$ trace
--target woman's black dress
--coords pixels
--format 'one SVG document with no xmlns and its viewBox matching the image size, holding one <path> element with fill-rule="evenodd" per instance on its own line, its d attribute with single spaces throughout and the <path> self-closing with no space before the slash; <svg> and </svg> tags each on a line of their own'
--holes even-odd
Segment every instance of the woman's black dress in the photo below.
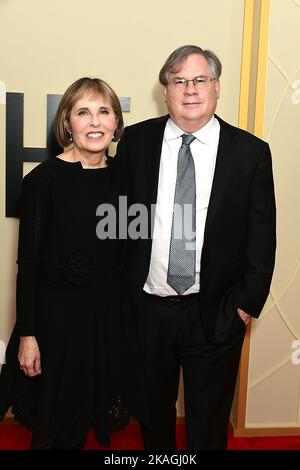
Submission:
<svg viewBox="0 0 300 470">
<path fill-rule="evenodd" d="M 33 431 L 32 448 L 73 448 L 83 443 L 89 428 L 93 428 L 97 441 L 108 446 L 110 431 L 118 430 L 129 421 L 130 394 L 129 387 L 133 385 L 133 378 L 129 370 L 132 363 L 130 338 L 132 325 L 126 308 L 121 312 L 121 297 L 117 266 L 122 245 L 118 237 L 118 227 L 113 226 L 116 220 L 112 215 L 114 210 L 118 216 L 119 189 L 111 176 L 109 168 L 95 169 L 83 169 L 80 162 L 72 163 L 55 158 L 38 166 L 23 179 L 22 191 L 18 262 L 17 295 L 17 322 L 7 349 L 6 364 L 2 368 L 0 379 L 0 419 L 4 417 L 7 410 L 11 405 L 16 419 L 22 424 Z M 41 355 L 42 374 L 32 378 L 27 377 L 20 369 L 17 357 L 20 336 L 36 336 Z M 96 213 L 98 205 L 108 204 L 112 223 L 107 229 L 114 238 L 100 239 L 96 236 L 96 227 L 101 218 Z"/>
</svg>

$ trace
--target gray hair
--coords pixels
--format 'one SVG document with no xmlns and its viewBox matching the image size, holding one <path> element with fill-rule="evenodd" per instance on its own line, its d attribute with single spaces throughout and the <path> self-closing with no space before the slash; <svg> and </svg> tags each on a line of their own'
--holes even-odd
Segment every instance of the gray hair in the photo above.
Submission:
<svg viewBox="0 0 300 470">
<path fill-rule="evenodd" d="M 170 54 L 160 71 L 159 76 L 159 80 L 162 85 L 166 86 L 168 83 L 168 75 L 171 73 L 175 73 L 180 70 L 183 64 L 188 57 L 193 54 L 198 54 L 202 56 L 206 59 L 210 66 L 213 74 L 216 79 L 219 79 L 222 71 L 222 65 L 219 59 L 212 51 L 208 50 L 204 50 L 197 46 L 193 45 L 186 45 L 178 48 Z"/>
</svg>

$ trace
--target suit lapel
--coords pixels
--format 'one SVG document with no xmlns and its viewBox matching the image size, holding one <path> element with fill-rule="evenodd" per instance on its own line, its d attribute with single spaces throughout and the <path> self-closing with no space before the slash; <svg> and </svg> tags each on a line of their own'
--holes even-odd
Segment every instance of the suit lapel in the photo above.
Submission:
<svg viewBox="0 0 300 470">
<path fill-rule="evenodd" d="M 158 187 L 159 175 L 159 171 L 162 147 L 164 133 L 166 124 L 169 116 L 164 116 L 161 118 L 159 118 L 154 122 L 149 135 L 149 140 L 148 138 L 145 144 L 146 145 L 145 158 L 145 171 L 146 169 L 145 178 L 145 187 L 149 190 L 147 200 L 149 206 L 156 203 Z"/>
<path fill-rule="evenodd" d="M 220 135 L 213 181 L 206 222 L 205 235 L 209 229 L 217 211 L 219 205 L 230 184 L 230 182 L 234 169 L 234 138 L 232 134 L 232 130 L 233 128 L 216 116 L 220 123 Z"/>
<path fill-rule="evenodd" d="M 206 221 L 205 234 L 210 227 L 222 199 L 230 184 L 234 170 L 235 159 L 234 156 L 234 128 L 216 116 L 220 124 L 220 135 L 212 188 Z M 169 115 L 159 118 L 154 121 L 149 134 L 149 137 L 146 142 L 145 161 L 145 180 L 140 182 L 148 188 L 147 201 L 148 207 L 156 203 L 159 177 L 159 170 L 164 131 Z"/>
</svg>

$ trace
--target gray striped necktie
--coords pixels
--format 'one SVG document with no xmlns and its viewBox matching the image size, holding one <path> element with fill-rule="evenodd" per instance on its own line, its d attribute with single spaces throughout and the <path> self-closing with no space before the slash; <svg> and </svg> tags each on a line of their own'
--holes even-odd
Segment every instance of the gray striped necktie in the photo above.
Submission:
<svg viewBox="0 0 300 470">
<path fill-rule="evenodd" d="M 191 153 L 190 145 L 195 138 L 192 134 L 185 134 L 181 136 L 182 138 L 182 144 L 179 151 L 177 169 L 177 175 L 175 191 L 173 217 L 169 256 L 169 261 L 167 278 L 167 282 L 178 294 L 182 294 L 195 283 L 196 231 L 196 194 L 195 171 L 193 157 Z"/>
</svg>

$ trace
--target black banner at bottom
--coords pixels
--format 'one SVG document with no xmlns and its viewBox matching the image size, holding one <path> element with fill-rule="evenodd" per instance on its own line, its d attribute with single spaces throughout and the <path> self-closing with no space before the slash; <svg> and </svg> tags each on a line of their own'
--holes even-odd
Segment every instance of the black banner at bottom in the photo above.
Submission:
<svg viewBox="0 0 300 470">
<path fill-rule="evenodd" d="M 248 451 L 138 451 L 56 451 L 0 451 L 0 461 L 1 467 L 20 464 L 23 468 L 27 466 L 38 465 L 42 463 L 49 465 L 59 465 L 66 459 L 69 466 L 96 466 L 101 469 L 114 467 L 123 468 L 139 468 L 142 466 L 147 466 L 151 469 L 153 465 L 158 466 L 167 466 L 170 468 L 178 468 L 182 469 L 187 468 L 212 467 L 220 464 L 225 467 L 240 464 L 247 468 L 256 464 L 261 464 L 286 465 L 295 461 L 299 466 L 300 456 L 299 451 L 256 451 L 254 450 Z"/>
</svg>

